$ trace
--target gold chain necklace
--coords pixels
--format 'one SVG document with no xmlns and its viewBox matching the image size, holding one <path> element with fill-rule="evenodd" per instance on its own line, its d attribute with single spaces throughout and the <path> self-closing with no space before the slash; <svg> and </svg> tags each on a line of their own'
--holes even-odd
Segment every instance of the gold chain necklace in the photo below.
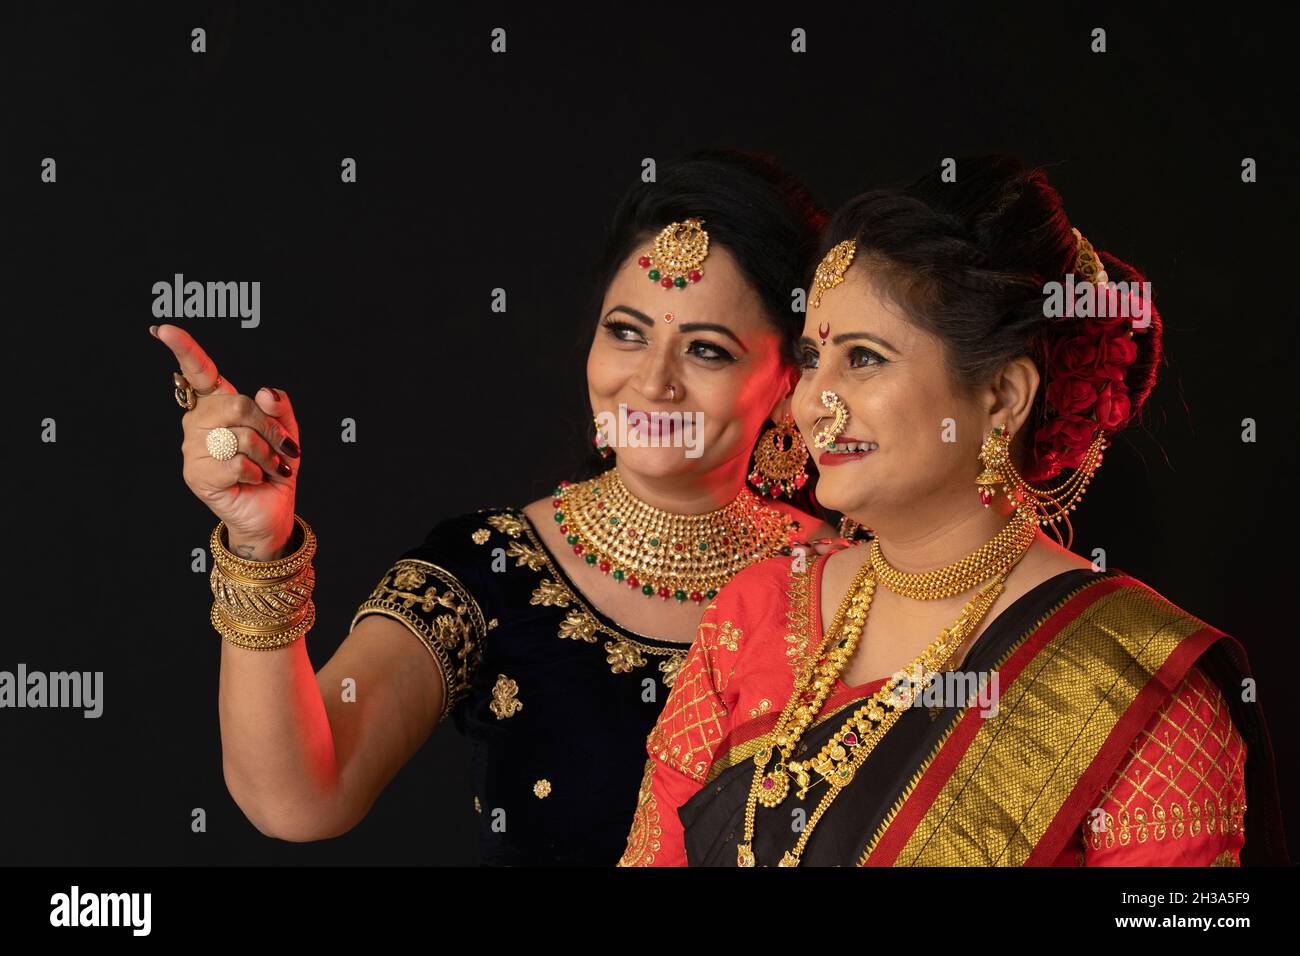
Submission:
<svg viewBox="0 0 1300 956">
<path fill-rule="evenodd" d="M 993 577 L 964 607 L 953 625 L 941 631 L 936 639 L 902 671 L 886 680 L 882 687 L 848 717 L 815 758 L 804 761 L 789 761 L 799 740 L 818 714 L 855 650 L 865 625 L 877 579 L 876 561 L 870 559 L 855 576 L 811 664 L 800 674 L 790 697 L 764 747 L 754 757 L 755 769 L 745 813 L 745 833 L 736 853 L 739 867 L 754 867 L 753 839 L 757 806 L 779 807 L 788 796 L 791 775 L 799 785 L 798 798 L 804 799 L 812 787 L 824 782 L 829 788 L 808 819 L 794 848 L 785 852 L 779 866 L 796 867 L 816 825 L 877 744 L 972 632 L 976 629 L 1005 587 L 1006 576 L 1027 550 L 1035 535 L 1012 537 L 1004 529 L 989 544 L 997 543 L 997 550 L 982 550 L 997 570 L 975 582 L 976 586 Z M 782 755 L 770 772 L 766 769 L 776 747 Z M 910 674 L 919 674 L 920 683 L 913 685 Z M 810 771 L 822 779 L 813 783 Z M 1019 523 L 1014 517 L 1008 528 Z"/>
<path fill-rule="evenodd" d="M 870 563 L 880 583 L 902 596 L 919 600 L 932 600 L 950 597 L 967 592 L 993 576 L 1011 568 L 1037 536 L 1037 522 L 1017 512 L 997 535 L 979 548 L 952 564 L 929 572 L 915 573 L 902 572 L 890 565 L 883 555 L 878 538 L 871 541 L 869 553 Z"/>
<path fill-rule="evenodd" d="M 562 482 L 553 495 L 554 518 L 573 551 L 593 567 L 649 597 L 674 598 L 679 602 L 712 600 L 727 581 L 750 564 L 789 551 L 793 533 L 800 524 L 747 489 L 722 508 L 702 515 L 676 514 L 658 509 L 636 498 L 624 485 L 616 467 L 592 480 L 576 483 Z"/>
</svg>

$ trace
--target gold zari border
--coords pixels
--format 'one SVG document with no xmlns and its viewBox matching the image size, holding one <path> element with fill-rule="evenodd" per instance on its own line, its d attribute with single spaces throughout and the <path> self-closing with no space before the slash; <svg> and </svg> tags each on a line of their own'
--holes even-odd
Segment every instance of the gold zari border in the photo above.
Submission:
<svg viewBox="0 0 1300 956">
<path fill-rule="evenodd" d="M 1182 640 L 1206 626 L 1146 588 L 1121 587 L 1098 598 L 1058 632 L 1001 694 L 998 715 L 985 719 L 955 769 L 892 863 L 897 866 L 1019 866 L 1024 864 L 1124 713 Z M 873 839 L 862 863 L 884 832 L 887 822 Z"/>
<path fill-rule="evenodd" d="M 491 625 L 485 619 L 480 606 L 464 585 L 448 570 L 423 559 L 403 558 L 392 565 L 354 615 L 349 630 L 366 614 L 379 614 L 401 622 L 421 641 L 437 663 L 443 686 L 443 707 L 440 719 L 445 718 L 469 692 L 470 684 L 481 662 L 483 641 Z"/>
</svg>

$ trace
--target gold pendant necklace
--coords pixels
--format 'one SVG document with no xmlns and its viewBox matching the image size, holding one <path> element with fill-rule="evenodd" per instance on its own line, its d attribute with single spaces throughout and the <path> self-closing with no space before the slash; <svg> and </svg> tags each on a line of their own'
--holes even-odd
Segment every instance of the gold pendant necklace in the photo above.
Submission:
<svg viewBox="0 0 1300 956">
<path fill-rule="evenodd" d="M 675 514 L 654 507 L 635 497 L 624 485 L 616 467 L 592 480 L 571 484 L 564 482 L 554 490 L 554 518 L 569 545 L 587 564 L 650 597 L 673 598 L 680 602 L 712 600 L 727 581 L 750 564 L 788 551 L 799 523 L 746 488 L 722 509 L 698 515 Z"/>
</svg>

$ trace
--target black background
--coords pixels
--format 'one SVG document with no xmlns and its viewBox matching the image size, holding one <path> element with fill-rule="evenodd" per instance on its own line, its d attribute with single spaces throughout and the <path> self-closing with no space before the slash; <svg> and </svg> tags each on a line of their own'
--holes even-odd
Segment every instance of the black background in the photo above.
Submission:
<svg viewBox="0 0 1300 956">
<path fill-rule="evenodd" d="M 217 705 L 219 638 L 209 625 L 207 575 L 190 572 L 191 549 L 205 547 L 215 519 L 183 486 L 170 353 L 147 333 L 156 280 L 261 281 L 262 326 L 244 330 L 237 319 L 179 319 L 243 393 L 267 384 L 289 392 L 303 429 L 298 509 L 321 536 L 311 659 L 323 666 L 384 568 L 441 517 L 488 505 L 527 503 L 570 472 L 588 423 L 583 365 L 593 317 L 587 278 L 617 197 L 651 156 L 662 163 L 695 146 L 728 145 L 774 153 L 832 208 L 863 188 L 909 180 L 947 157 L 1006 150 L 1047 168 L 1072 220 L 1095 243 L 1148 272 L 1164 319 L 1168 364 L 1149 405 L 1148 426 L 1119 439 L 1076 516 L 1076 552 L 1105 548 L 1107 559 L 1247 645 L 1273 735 L 1289 831 L 1300 826 L 1294 783 L 1298 749 L 1290 675 L 1296 637 L 1292 476 L 1295 466 L 1297 141 L 1292 100 L 1277 86 L 1296 27 L 1249 12 L 1198 19 L 1179 7 L 1120 13 L 1094 5 L 913 12 L 852 6 L 599 8 L 363 5 L 346 14 L 313 4 L 6 9 L 0 22 L 0 177 L 9 419 L 3 475 L 6 615 L 0 638 L 0 669 L 104 671 L 105 715 L 92 721 L 71 710 L 0 710 L 0 863 L 469 863 L 477 858 L 464 743 L 449 729 L 439 730 L 352 833 L 300 846 L 262 838 L 235 806 L 222 783 Z M 1092 27 L 1107 28 L 1109 53 L 1089 53 Z M 341 158 L 358 160 L 358 184 L 339 183 Z M 1241 183 L 1242 157 L 1259 161 L 1259 183 Z M 207 29 L 208 53 L 190 53 L 190 29 Z M 790 52 L 791 28 L 808 30 L 808 53 Z M 507 29 L 508 53 L 490 53 L 490 30 Z M 44 157 L 58 160 L 58 184 L 39 181 Z M 508 312 L 489 311 L 492 288 L 507 289 Z M 357 443 L 338 440 L 344 417 L 358 421 Z M 207 833 L 189 831 L 194 807 L 208 811 Z M 58 443 L 39 441 L 44 418 L 57 420 Z M 1239 437 L 1246 417 L 1259 423 L 1255 444 Z"/>
</svg>

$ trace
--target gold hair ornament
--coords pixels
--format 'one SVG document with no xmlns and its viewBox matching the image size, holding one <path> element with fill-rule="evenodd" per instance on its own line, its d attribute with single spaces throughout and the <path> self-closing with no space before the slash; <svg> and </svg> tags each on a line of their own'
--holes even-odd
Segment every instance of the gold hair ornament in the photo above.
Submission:
<svg viewBox="0 0 1300 956">
<path fill-rule="evenodd" d="M 833 289 L 844 281 L 844 275 L 854 259 L 856 248 L 856 240 L 850 239 L 839 243 L 828 252 L 816 268 L 814 276 L 812 303 L 814 308 L 819 307 L 823 292 Z"/>
<path fill-rule="evenodd" d="M 667 289 L 683 289 L 690 283 L 696 283 L 704 276 L 702 265 L 708 254 L 709 237 L 703 226 L 703 219 L 693 217 L 682 222 L 673 222 L 660 231 L 654 241 L 652 254 L 639 257 L 638 264 L 648 271 L 648 277 Z M 673 321 L 670 314 L 665 316 L 665 321 Z"/>
</svg>

